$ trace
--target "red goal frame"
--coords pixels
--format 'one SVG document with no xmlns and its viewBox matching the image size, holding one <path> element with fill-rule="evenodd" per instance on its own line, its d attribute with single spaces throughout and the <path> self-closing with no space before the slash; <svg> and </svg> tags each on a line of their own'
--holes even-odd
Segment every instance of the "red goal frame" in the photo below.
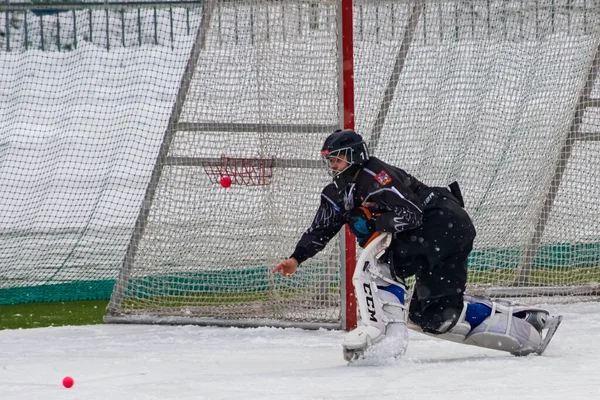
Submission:
<svg viewBox="0 0 600 400">
<path fill-rule="evenodd" d="M 340 70 L 342 83 L 340 89 L 340 106 L 341 124 L 344 129 L 355 129 L 354 90 L 353 35 L 353 15 L 352 0 L 341 0 L 340 37 L 341 45 Z M 343 329 L 348 330 L 356 328 L 357 324 L 357 312 L 356 299 L 352 279 L 356 265 L 356 240 L 346 224 L 344 231 L 342 242 L 342 248 L 345 273 L 345 278 L 343 283 L 344 287 L 345 298 L 342 298 L 342 321 Z"/>
</svg>

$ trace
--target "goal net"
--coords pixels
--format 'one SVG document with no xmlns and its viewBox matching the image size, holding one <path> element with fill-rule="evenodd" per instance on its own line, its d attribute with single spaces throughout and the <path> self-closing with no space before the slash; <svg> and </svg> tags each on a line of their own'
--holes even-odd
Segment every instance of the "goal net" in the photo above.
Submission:
<svg viewBox="0 0 600 400">
<path fill-rule="evenodd" d="M 377 3 L 355 3 L 355 16 L 369 16 L 371 22 L 385 20 L 383 24 L 359 23 L 355 34 L 357 130 L 370 133 L 371 149 L 380 157 L 404 168 L 425 182 L 442 185 L 457 180 L 463 189 L 467 209 L 473 217 L 478 234 L 470 261 L 469 292 L 529 298 L 534 302 L 571 299 L 578 295 L 596 295 L 598 291 L 598 199 L 600 180 L 594 171 L 599 160 L 598 97 L 597 73 L 600 66 L 598 8 L 587 2 L 526 1 L 520 2 L 485 1 L 477 2 L 441 2 L 409 4 Z M 404 37 L 405 49 L 399 48 L 397 33 L 399 8 L 419 21 L 410 38 Z"/>
<path fill-rule="evenodd" d="M 429 184 L 442 185 L 459 180 L 479 234 L 472 257 L 469 291 L 530 298 L 595 294 L 598 280 L 598 195 L 596 122 L 590 107 L 597 68 L 596 50 L 599 44 L 598 13 L 583 1 L 576 6 L 554 2 L 426 2 L 354 1 L 353 39 L 356 129 L 368 139 L 372 154 L 403 168 Z M 334 2 L 217 2 L 207 19 L 203 49 L 199 50 L 187 94 L 169 149 L 158 162 L 162 177 L 150 190 L 148 215 L 125 263 L 123 278 L 118 282 L 109 315 L 135 315 L 138 322 L 148 315 L 187 318 L 239 320 L 247 324 L 263 324 L 267 320 L 327 323 L 340 319 L 339 274 L 340 254 L 336 241 L 319 256 L 303 264 L 295 278 L 285 280 L 269 273 L 274 264 L 289 255 L 302 230 L 308 226 L 318 203 L 318 194 L 325 183 L 323 171 L 316 169 L 319 146 L 330 130 L 320 128 L 338 123 L 339 41 L 339 8 Z M 227 190 L 210 181 L 202 166 L 220 156 L 275 160 L 271 178 L 265 186 L 235 186 Z"/>
<path fill-rule="evenodd" d="M 36 301 L 59 301 L 111 297 L 106 322 L 193 323 L 257 326 L 343 327 L 354 306 L 346 300 L 345 242 L 335 236 L 325 250 L 303 264 L 292 278 L 270 273 L 278 262 L 288 257 L 317 210 L 320 192 L 330 179 L 320 164 L 319 151 L 325 137 L 350 119 L 368 142 L 371 154 L 404 169 L 429 185 L 442 185 L 458 180 L 478 234 L 469 262 L 469 291 L 537 303 L 598 298 L 600 279 L 600 96 L 597 78 L 600 62 L 600 6 L 587 0 L 472 1 L 210 0 L 200 3 L 171 3 L 152 9 L 103 9 L 92 4 L 50 16 L 8 5 L 0 19 L 5 34 L 0 36 L 0 82 L 0 165 L 0 304 Z M 232 179 L 229 189 L 219 185 L 222 176 Z M 352 21 L 344 17 L 343 7 L 351 7 Z M 350 87 L 355 102 L 342 100 Z M 351 25 L 352 36 L 340 34 Z"/>
<path fill-rule="evenodd" d="M 138 222 L 109 309 L 108 321 L 132 315 L 134 321 L 188 322 L 218 324 L 321 326 L 340 327 L 340 251 L 337 239 L 322 253 L 304 264 L 293 279 L 283 278 L 270 272 L 277 263 L 291 254 L 300 235 L 310 224 L 318 205 L 320 191 L 328 182 L 318 157 L 323 138 L 339 126 L 337 8 L 335 2 L 209 1 L 194 45 Z M 226 189 L 220 185 L 220 178 L 230 178 L 232 186 Z"/>
</svg>

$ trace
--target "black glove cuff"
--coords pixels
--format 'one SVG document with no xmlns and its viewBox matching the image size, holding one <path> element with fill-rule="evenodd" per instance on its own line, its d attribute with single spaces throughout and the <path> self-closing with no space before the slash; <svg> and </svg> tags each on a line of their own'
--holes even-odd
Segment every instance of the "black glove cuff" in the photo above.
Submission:
<svg viewBox="0 0 600 400">
<path fill-rule="evenodd" d="M 300 248 L 296 248 L 292 255 L 289 257 L 295 259 L 299 262 L 297 263 L 300 264 L 305 261 L 309 258 L 305 249 L 301 247 Z"/>
</svg>

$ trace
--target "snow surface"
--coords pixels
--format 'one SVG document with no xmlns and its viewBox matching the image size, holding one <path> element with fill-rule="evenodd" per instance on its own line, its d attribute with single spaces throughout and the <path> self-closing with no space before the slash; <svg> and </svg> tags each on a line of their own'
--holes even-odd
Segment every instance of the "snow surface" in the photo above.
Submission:
<svg viewBox="0 0 600 400">
<path fill-rule="evenodd" d="M 186 326 L 106 325 L 0 331 L 0 399 L 90 399 L 404 399 L 461 399 L 545 399 L 595 399 L 600 397 L 600 384 L 597 377 L 600 364 L 600 346 L 597 339 L 600 328 L 600 303 L 581 303 L 550 306 L 551 312 L 564 315 L 564 321 L 544 355 L 518 358 L 505 353 L 452 343 L 411 332 L 411 342 L 406 356 L 400 360 L 381 359 L 370 365 L 347 365 L 341 356 L 341 343 L 344 333 L 340 331 L 305 331 L 297 329 L 257 328 L 247 329 Z M 62 378 L 68 375 L 74 377 L 75 385 L 70 390 L 62 387 Z"/>
</svg>

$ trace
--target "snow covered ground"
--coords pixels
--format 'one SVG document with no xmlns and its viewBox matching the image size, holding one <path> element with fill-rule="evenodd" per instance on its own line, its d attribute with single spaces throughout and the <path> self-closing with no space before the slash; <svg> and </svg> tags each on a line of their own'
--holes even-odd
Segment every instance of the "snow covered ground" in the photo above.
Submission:
<svg viewBox="0 0 600 400">
<path fill-rule="evenodd" d="M 408 353 L 402 360 L 381 360 L 373 365 L 346 365 L 341 355 L 341 342 L 344 332 L 264 328 L 249 329 L 178 326 L 107 325 L 0 331 L 0 399 L 56 400 L 83 399 L 327 399 L 461 399 L 545 399 L 594 399 L 600 397 L 600 384 L 597 377 L 600 366 L 600 345 L 597 340 L 600 327 L 600 304 L 594 303 L 549 306 L 552 312 L 565 315 L 564 322 L 544 355 L 519 358 L 500 352 L 446 342 L 412 332 Z M 72 376 L 76 382 L 72 389 L 65 389 L 61 383 L 64 376 Z"/>
</svg>

